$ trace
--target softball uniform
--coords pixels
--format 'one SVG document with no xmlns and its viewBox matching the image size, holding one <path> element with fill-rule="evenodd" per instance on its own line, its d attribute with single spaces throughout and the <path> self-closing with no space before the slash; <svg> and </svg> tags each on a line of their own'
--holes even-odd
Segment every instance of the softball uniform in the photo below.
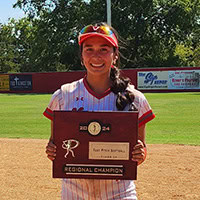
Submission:
<svg viewBox="0 0 200 200">
<path fill-rule="evenodd" d="M 61 88 L 54 93 L 48 106 L 43 114 L 52 121 L 53 117 L 53 112 L 54 110 L 93 111 L 117 111 L 116 104 L 116 95 L 109 89 L 101 95 L 96 94 L 95 92 L 91 90 L 87 82 L 86 77 L 68 84 L 62 85 Z M 137 199 L 136 194 L 134 181 L 130 180 L 112 180 L 90 179 L 62 179 L 62 200 L 98 200 L 129 199 L 133 200 Z M 139 114 L 139 126 L 143 125 L 151 120 L 155 117 L 146 99 L 143 94 L 135 89 L 133 85 L 129 85 L 128 90 L 134 93 L 135 97 L 134 102 L 135 106 L 138 108 Z M 128 111 L 129 107 L 128 105 L 124 110 Z"/>
</svg>

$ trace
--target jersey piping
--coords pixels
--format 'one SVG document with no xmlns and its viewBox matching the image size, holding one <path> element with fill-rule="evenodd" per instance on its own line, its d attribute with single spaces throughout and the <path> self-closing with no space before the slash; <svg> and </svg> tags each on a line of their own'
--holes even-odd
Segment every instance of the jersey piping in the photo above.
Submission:
<svg viewBox="0 0 200 200">
<path fill-rule="evenodd" d="M 86 79 L 86 75 L 83 80 L 84 85 L 87 90 L 90 94 L 98 99 L 101 99 L 108 95 L 111 91 L 111 88 L 108 88 L 104 93 L 99 95 L 100 94 L 95 93 L 90 87 Z"/>
</svg>

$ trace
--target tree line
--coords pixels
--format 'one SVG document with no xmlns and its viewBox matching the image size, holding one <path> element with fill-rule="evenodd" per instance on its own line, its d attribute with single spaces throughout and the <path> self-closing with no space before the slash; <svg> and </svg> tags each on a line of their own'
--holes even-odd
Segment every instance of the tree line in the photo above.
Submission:
<svg viewBox="0 0 200 200">
<path fill-rule="evenodd" d="M 88 1 L 84 0 L 17 0 L 14 6 L 20 8 L 26 13 L 26 17 L 18 20 L 10 19 L 7 24 L 0 24 L 0 73 L 15 72 L 37 72 L 58 71 L 81 70 L 82 68 L 80 61 L 77 37 L 81 28 L 88 24 L 107 20 L 106 7 L 106 0 L 92 0 Z M 120 36 L 120 42 L 121 64 L 122 68 L 158 67 L 192 66 L 200 66 L 200 0 L 112 0 L 112 25 L 118 32 Z"/>
</svg>

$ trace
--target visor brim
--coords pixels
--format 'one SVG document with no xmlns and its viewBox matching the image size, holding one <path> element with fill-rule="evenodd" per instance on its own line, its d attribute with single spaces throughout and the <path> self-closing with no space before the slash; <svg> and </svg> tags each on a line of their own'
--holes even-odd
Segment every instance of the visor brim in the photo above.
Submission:
<svg viewBox="0 0 200 200">
<path fill-rule="evenodd" d="M 101 37 L 105 39 L 113 46 L 117 48 L 118 48 L 118 44 L 117 39 L 113 34 L 113 38 L 112 36 L 108 36 L 104 34 L 93 32 L 95 33 L 91 33 L 81 34 L 79 35 L 78 40 L 79 45 L 80 45 L 87 39 L 91 37 L 92 37 L 96 36 Z"/>
</svg>

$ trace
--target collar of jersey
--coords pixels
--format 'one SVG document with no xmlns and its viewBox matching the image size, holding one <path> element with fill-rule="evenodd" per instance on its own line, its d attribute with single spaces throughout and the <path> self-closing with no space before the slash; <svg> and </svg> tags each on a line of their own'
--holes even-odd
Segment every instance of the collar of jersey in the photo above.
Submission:
<svg viewBox="0 0 200 200">
<path fill-rule="evenodd" d="M 89 93 L 93 96 L 98 99 L 101 99 L 108 95 L 111 91 L 111 88 L 109 88 L 102 94 L 98 94 L 93 91 L 90 87 L 86 79 L 86 75 L 83 79 L 83 82 L 85 87 Z"/>
</svg>

